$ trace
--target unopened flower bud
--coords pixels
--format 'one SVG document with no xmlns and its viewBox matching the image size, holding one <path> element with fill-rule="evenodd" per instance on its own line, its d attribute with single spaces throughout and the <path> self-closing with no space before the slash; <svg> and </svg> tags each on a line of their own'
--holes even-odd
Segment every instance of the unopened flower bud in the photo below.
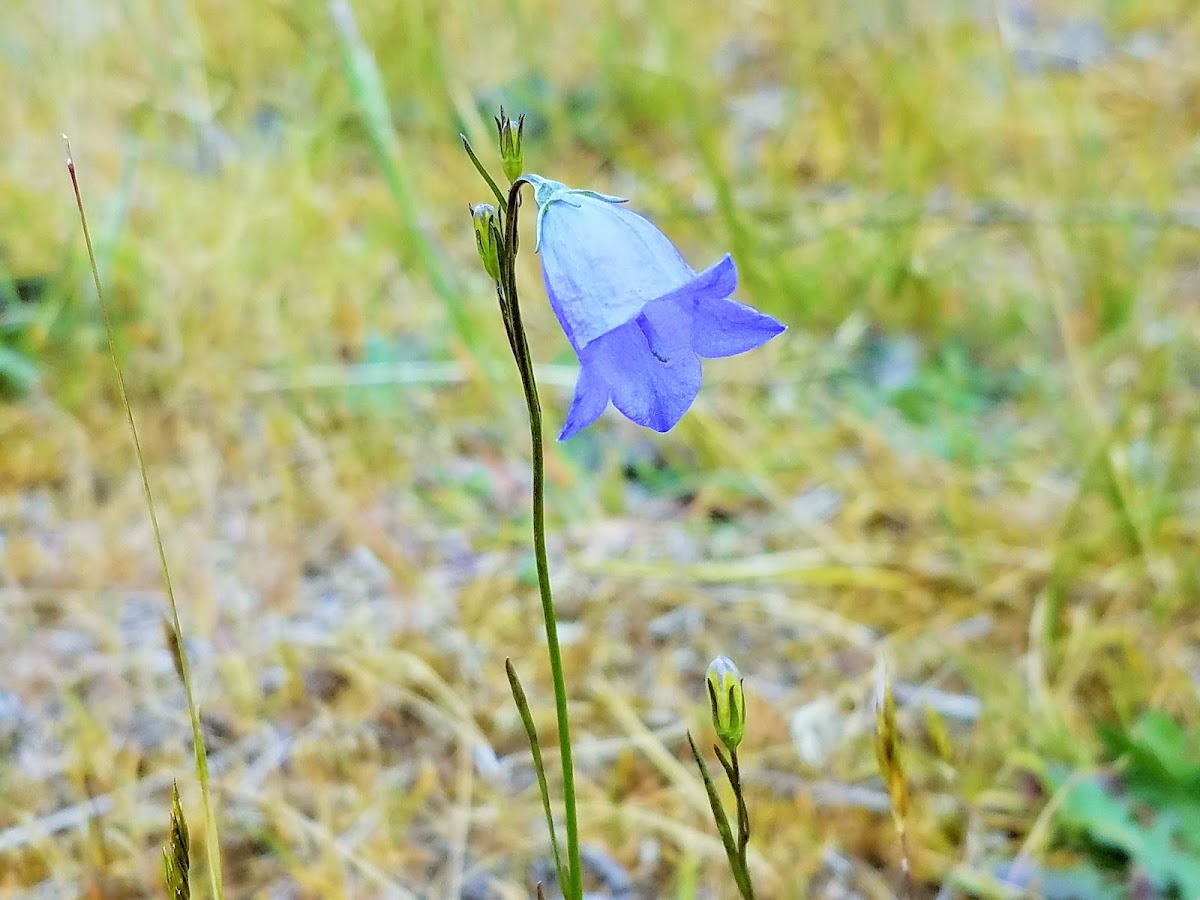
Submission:
<svg viewBox="0 0 1200 900">
<path fill-rule="evenodd" d="M 501 241 L 497 211 L 492 205 L 484 203 L 473 206 L 471 210 L 477 242 L 477 249 L 485 271 L 495 281 L 499 281 L 500 275 L 499 252 Z"/>
<path fill-rule="evenodd" d="M 706 679 L 714 728 L 718 737 L 730 752 L 734 752 L 743 738 L 745 730 L 745 700 L 740 673 L 735 664 L 728 657 L 722 656 L 715 659 L 707 668 Z"/>
<path fill-rule="evenodd" d="M 524 114 L 520 115 L 515 123 L 505 115 L 502 108 L 499 115 L 495 120 L 497 127 L 501 160 L 503 170 L 510 183 L 516 181 L 523 173 L 523 151 L 522 147 Z"/>
</svg>

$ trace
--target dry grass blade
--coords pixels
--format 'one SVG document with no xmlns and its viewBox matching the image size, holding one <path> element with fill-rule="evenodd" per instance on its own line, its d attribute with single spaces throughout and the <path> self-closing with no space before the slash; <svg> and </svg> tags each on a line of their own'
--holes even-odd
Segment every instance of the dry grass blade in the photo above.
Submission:
<svg viewBox="0 0 1200 900">
<path fill-rule="evenodd" d="M 192 729 L 194 761 L 203 802 L 211 888 L 215 899 L 220 900 L 224 897 L 219 835 L 211 796 L 207 755 L 198 708 L 193 691 L 190 667 L 183 645 L 179 612 L 140 440 L 117 351 L 115 337 L 103 291 L 69 141 L 64 134 L 67 152 L 67 166 L 73 188 L 111 358 L 113 364 L 122 405 L 125 411 L 160 564 L 162 576 L 170 607 L 169 642 L 173 659 L 183 686 Z"/>
<path fill-rule="evenodd" d="M 524 113 L 528 167 L 574 186 L 624 196 L 699 265 L 733 253 L 742 299 L 790 325 L 787 337 L 744 357 L 706 361 L 696 405 L 669 434 L 644 432 L 612 408 L 570 442 L 546 441 L 547 551 L 555 569 L 586 838 L 636 875 L 646 897 L 736 896 L 685 733 L 692 727 L 737 832 L 697 689 L 704 662 L 725 651 L 754 661 L 753 739 L 739 751 L 754 835 L 747 848 L 760 895 L 896 897 L 904 890 L 894 808 L 902 805 L 915 892 L 1007 897 L 1090 869 L 1088 896 L 1126 891 L 1138 868 L 1075 838 L 1073 772 L 1132 797 L 1111 775 L 1144 710 L 1159 710 L 1183 731 L 1182 759 L 1200 735 L 1196 587 L 1200 582 L 1200 214 L 1198 180 L 1200 4 L 1190 0 L 1089 4 L 976 4 L 739 4 L 707 18 L 680 0 L 646 5 L 340 1 L 309 4 L 126 0 L 118 4 L 8 0 L 0 17 L 0 80 L 8 89 L 0 188 L 9 222 L 0 249 L 0 894 L 161 896 L 172 778 L 189 804 L 192 897 L 213 897 L 182 682 L 186 648 L 203 724 L 226 896 L 444 894 L 489 880 L 505 897 L 558 896 L 530 751 L 500 667 L 511 657 L 534 708 L 561 843 L 564 824 L 541 634 L 530 620 L 529 445 L 513 436 L 523 406 L 465 212 L 469 202 L 498 201 L 463 152 L 461 132 L 504 188 L 490 116 L 501 106 Z M 80 234 L 44 138 L 65 130 L 79 139 L 91 240 L 180 607 L 174 624 L 91 276 L 60 255 Z M 543 292 L 526 202 L 523 311 L 548 429 L 564 421 L 580 368 Z M 877 720 L 874 662 L 888 654 L 896 714 Z M 475 331 L 464 341 L 434 283 L 440 268 Z M 1148 804 L 1134 824 L 1165 827 L 1171 807 Z M 13 353 L 37 380 L 13 395 Z"/>
</svg>

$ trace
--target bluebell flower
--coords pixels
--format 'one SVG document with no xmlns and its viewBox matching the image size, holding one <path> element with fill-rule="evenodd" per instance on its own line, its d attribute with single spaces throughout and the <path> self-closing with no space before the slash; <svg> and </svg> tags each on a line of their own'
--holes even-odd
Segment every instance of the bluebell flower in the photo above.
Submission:
<svg viewBox="0 0 1200 900">
<path fill-rule="evenodd" d="M 610 402 L 630 420 L 661 433 L 670 430 L 690 407 L 698 394 L 702 376 L 700 359 L 730 356 L 754 349 L 786 329 L 775 318 L 730 299 L 737 285 L 736 266 L 729 255 L 697 274 L 667 237 L 646 219 L 621 205 L 625 200 L 585 190 L 573 190 L 560 183 L 529 174 L 538 207 L 537 245 L 550 304 L 581 365 L 574 397 L 559 439 L 564 440 L 596 421 Z"/>
</svg>

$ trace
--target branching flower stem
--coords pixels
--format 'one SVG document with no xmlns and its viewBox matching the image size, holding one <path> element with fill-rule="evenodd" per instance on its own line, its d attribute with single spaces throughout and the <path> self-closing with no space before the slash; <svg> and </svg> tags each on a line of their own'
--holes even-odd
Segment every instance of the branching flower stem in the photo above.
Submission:
<svg viewBox="0 0 1200 900">
<path fill-rule="evenodd" d="M 582 870 L 579 844 L 577 810 L 565 680 L 550 581 L 545 536 L 544 486 L 545 476 L 542 419 L 533 366 L 521 317 L 515 274 L 515 262 L 518 250 L 518 217 L 521 187 L 528 183 L 523 177 L 512 183 L 504 210 L 504 232 L 500 260 L 500 300 L 510 343 L 521 378 L 530 421 L 533 483 L 532 498 L 533 538 L 537 572 L 555 700 L 562 774 L 567 853 L 567 884 L 560 885 L 567 900 L 582 900 Z"/>
</svg>

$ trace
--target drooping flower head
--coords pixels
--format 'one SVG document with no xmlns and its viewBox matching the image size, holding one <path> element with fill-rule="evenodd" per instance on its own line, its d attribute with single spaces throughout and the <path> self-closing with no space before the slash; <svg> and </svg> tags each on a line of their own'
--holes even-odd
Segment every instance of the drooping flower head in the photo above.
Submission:
<svg viewBox="0 0 1200 900">
<path fill-rule="evenodd" d="M 661 433 L 673 427 L 693 403 L 701 384 L 700 358 L 728 357 L 756 348 L 783 331 L 785 327 L 770 316 L 730 299 L 737 285 L 736 266 L 729 255 L 697 274 L 665 235 L 646 219 L 621 205 L 625 200 L 585 190 L 575 190 L 536 175 L 528 175 L 538 207 L 537 244 L 550 303 L 581 364 L 573 401 L 559 439 L 563 441 L 598 419 L 610 401 L 630 420 Z"/>
</svg>

